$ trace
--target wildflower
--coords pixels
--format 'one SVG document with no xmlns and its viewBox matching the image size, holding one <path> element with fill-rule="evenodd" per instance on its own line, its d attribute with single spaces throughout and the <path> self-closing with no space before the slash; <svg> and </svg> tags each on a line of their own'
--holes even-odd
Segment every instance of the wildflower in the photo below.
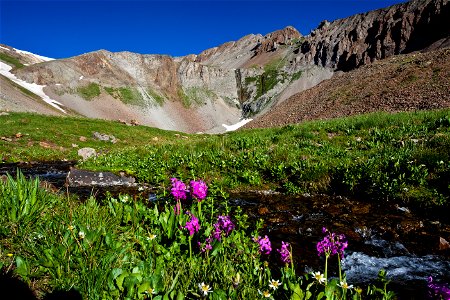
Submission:
<svg viewBox="0 0 450 300">
<path fill-rule="evenodd" d="M 201 180 L 197 181 L 192 181 L 190 182 L 191 192 L 192 197 L 200 201 L 204 200 L 206 197 L 208 188 L 207 187 L 206 183 Z"/>
<path fill-rule="evenodd" d="M 428 295 L 430 299 L 450 299 L 450 288 L 448 285 L 441 283 L 433 283 L 433 279 L 431 275 L 428 278 L 428 285 L 427 283 L 428 289 Z"/>
<path fill-rule="evenodd" d="M 344 289 L 352 289 L 353 287 L 353 285 L 348 285 L 346 281 L 340 281 L 340 284 L 337 285 L 341 287 Z"/>
<path fill-rule="evenodd" d="M 8 253 L 7 256 L 9 257 L 13 257 L 13 254 L 12 253 Z"/>
<path fill-rule="evenodd" d="M 150 240 L 151 240 L 155 239 L 157 235 L 153 234 L 150 234 L 148 238 Z"/>
<path fill-rule="evenodd" d="M 81 231 L 79 231 L 78 235 L 80 239 L 84 239 L 85 237 L 85 232 Z"/>
<path fill-rule="evenodd" d="M 185 227 L 183 227 L 189 230 L 190 237 L 191 236 L 195 234 L 195 233 L 199 231 L 200 227 L 198 218 L 197 218 L 193 215 L 191 215 L 191 217 L 190 221 L 187 221 Z"/>
<path fill-rule="evenodd" d="M 271 243 L 267 235 L 263 238 L 259 237 L 258 236 L 257 241 L 260 246 L 260 252 L 267 255 L 270 254 L 271 250 L 272 250 L 271 245 Z"/>
<path fill-rule="evenodd" d="M 217 223 L 214 224 L 214 231 L 212 235 L 214 238 L 220 241 L 222 233 L 224 233 L 227 237 L 231 231 L 234 230 L 235 226 L 233 222 L 231 220 L 230 216 L 219 216 L 218 219 Z"/>
<path fill-rule="evenodd" d="M 72 225 L 69 225 L 68 228 L 68 230 L 72 231 L 76 228 Z"/>
<path fill-rule="evenodd" d="M 203 293 L 203 296 L 207 296 L 209 292 L 210 294 L 212 291 L 210 286 L 205 284 L 203 281 L 201 284 L 198 284 L 200 291 L 201 292 Z"/>
<path fill-rule="evenodd" d="M 270 298 L 271 296 L 271 295 L 268 290 L 262 292 L 259 290 L 258 289 L 258 293 L 261 295 L 266 298 Z"/>
<path fill-rule="evenodd" d="M 205 242 L 202 246 L 202 243 L 198 242 L 198 245 L 201 251 L 201 252 L 205 253 L 204 252 L 212 250 L 212 244 L 211 246 L 212 239 L 213 238 L 209 237 L 205 240 Z"/>
<path fill-rule="evenodd" d="M 147 294 L 153 294 L 153 295 L 157 293 L 155 289 L 151 288 L 148 288 L 145 292 Z"/>
<path fill-rule="evenodd" d="M 282 245 L 280 249 L 278 249 L 276 250 L 280 253 L 281 259 L 281 261 L 286 264 L 290 263 L 291 261 L 291 254 L 289 250 L 289 243 L 285 242 L 282 241 Z"/>
<path fill-rule="evenodd" d="M 346 240 L 345 235 L 341 234 L 337 234 L 329 232 L 324 226 L 321 232 L 328 233 L 323 240 L 317 243 L 317 250 L 319 257 L 323 252 L 327 256 L 338 254 L 342 258 L 344 255 L 344 250 L 348 247 L 348 243 Z"/>
<path fill-rule="evenodd" d="M 128 202 L 129 198 L 129 196 L 127 195 L 123 195 L 125 196 L 121 196 L 120 199 L 122 203 L 124 203 Z"/>
<path fill-rule="evenodd" d="M 277 280 L 271 279 L 269 283 L 269 287 L 273 289 L 273 290 L 277 290 L 280 286 L 280 284 L 279 280 Z"/>
<path fill-rule="evenodd" d="M 326 277 L 325 279 L 324 274 L 321 274 L 319 270 L 318 272 L 312 272 L 312 274 L 314 278 L 315 279 L 321 284 L 325 283 L 326 281 Z"/>
<path fill-rule="evenodd" d="M 171 193 L 176 200 L 181 200 L 181 199 L 185 200 L 187 198 L 187 194 L 186 185 L 181 181 L 176 178 L 172 178 L 170 179 L 172 183 Z"/>
</svg>

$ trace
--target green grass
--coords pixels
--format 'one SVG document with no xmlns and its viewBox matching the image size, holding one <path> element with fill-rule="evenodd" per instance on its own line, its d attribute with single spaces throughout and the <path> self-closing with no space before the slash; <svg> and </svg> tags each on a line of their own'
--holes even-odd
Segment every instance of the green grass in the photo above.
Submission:
<svg viewBox="0 0 450 300">
<path fill-rule="evenodd" d="M 77 148 L 72 148 L 71 143 L 96 148 L 104 154 L 95 159 L 83 163 L 82 167 L 95 170 L 112 171 L 125 170 L 142 181 L 157 185 L 167 184 L 167 178 L 174 175 L 183 178 L 190 176 L 201 177 L 228 190 L 263 189 L 273 189 L 287 193 L 322 193 L 346 195 L 370 199 L 393 200 L 421 208 L 447 207 L 450 193 L 450 126 L 449 109 L 438 111 L 391 114 L 380 113 L 327 121 L 318 121 L 278 128 L 241 131 L 219 135 L 187 135 L 187 139 L 181 138 L 172 132 L 153 129 L 141 126 L 131 127 L 116 123 L 97 120 L 47 117 L 27 114 L 13 114 L 1 117 L 4 125 L 0 130 L 0 136 L 13 137 L 17 131 L 27 135 L 12 142 L 0 142 L 1 155 L 5 160 L 56 159 L 77 159 Z M 120 139 L 117 144 L 104 143 L 93 140 L 90 135 L 95 131 L 111 134 Z M 54 149 L 43 149 L 38 143 L 43 140 L 55 144 Z M 80 135 L 89 137 L 87 142 L 79 142 Z"/>
<path fill-rule="evenodd" d="M 0 60 L 1 60 L 9 64 L 14 66 L 16 68 L 21 68 L 25 66 L 16 58 L 0 52 Z"/>
<path fill-rule="evenodd" d="M 148 88 L 147 91 L 151 97 L 155 100 L 158 105 L 162 106 L 164 104 L 165 98 L 161 95 L 156 92 L 150 88 Z"/>
<path fill-rule="evenodd" d="M 122 87 L 116 88 L 108 87 L 104 87 L 104 90 L 113 97 L 121 101 L 126 104 L 136 105 L 141 106 L 145 105 L 145 102 L 142 96 L 137 89 L 129 87 Z"/>
<path fill-rule="evenodd" d="M 98 84 L 94 83 L 90 83 L 86 86 L 78 87 L 77 90 L 78 94 L 83 98 L 86 100 L 91 100 L 94 98 L 99 96 L 101 92 L 100 90 L 100 86 Z"/>
</svg>

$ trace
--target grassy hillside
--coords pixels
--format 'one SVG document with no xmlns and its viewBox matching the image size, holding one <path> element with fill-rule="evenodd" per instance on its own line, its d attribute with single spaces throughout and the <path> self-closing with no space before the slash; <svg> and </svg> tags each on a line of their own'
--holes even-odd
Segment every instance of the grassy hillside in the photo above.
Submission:
<svg viewBox="0 0 450 300">
<path fill-rule="evenodd" d="M 94 147 L 100 154 L 97 158 L 81 163 L 81 167 L 96 170 L 125 171 L 150 184 L 167 184 L 168 178 L 174 176 L 184 179 L 198 177 L 229 190 L 250 189 L 272 189 L 287 193 L 333 193 L 373 199 L 395 200 L 422 207 L 440 207 L 447 204 L 450 193 L 450 110 L 425 112 L 389 114 L 380 113 L 327 121 L 318 121 L 272 129 L 248 130 L 220 135 L 186 135 L 140 126 L 132 127 L 113 122 L 72 118 L 47 117 L 29 114 L 13 114 L 1 117 L 4 125 L 0 130 L 0 137 L 5 137 L 0 142 L 1 157 L 6 161 L 33 160 L 78 159 L 77 150 L 81 147 Z M 119 140 L 115 143 L 95 140 L 91 134 L 96 131 L 113 135 Z M 86 137 L 87 141 L 79 141 L 82 136 Z M 20 131 L 21 137 L 15 137 Z"/>
</svg>

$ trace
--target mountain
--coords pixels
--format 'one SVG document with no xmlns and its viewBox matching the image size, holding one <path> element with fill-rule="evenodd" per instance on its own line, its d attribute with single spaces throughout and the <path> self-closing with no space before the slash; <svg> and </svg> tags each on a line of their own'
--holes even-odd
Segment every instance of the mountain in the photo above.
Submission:
<svg viewBox="0 0 450 300">
<path fill-rule="evenodd" d="M 335 74 L 349 71 L 395 55 L 422 50 L 434 50 L 449 46 L 449 29 L 450 9 L 447 0 L 414 0 L 409 2 L 331 22 L 324 21 L 308 35 L 304 36 L 291 26 L 265 35 L 251 34 L 240 39 L 204 51 L 197 55 L 174 57 L 163 55 L 150 55 L 127 52 L 114 53 L 104 50 L 97 51 L 70 58 L 44 61 L 32 61 L 19 51 L 4 45 L 0 49 L 0 60 L 14 68 L 2 73 L 17 84 L 27 88 L 26 83 L 38 85 L 48 99 L 41 94 L 36 97 L 25 94 L 2 75 L 1 79 L 0 108 L 20 110 L 21 100 L 25 109 L 30 109 L 31 103 L 41 97 L 45 102 L 33 106 L 45 106 L 46 111 L 36 108 L 37 112 L 63 114 L 77 114 L 89 117 L 121 120 L 128 122 L 187 132 L 222 132 L 235 126 L 224 126 L 238 123 L 243 118 L 260 118 L 281 106 L 288 98 L 291 103 L 296 95 L 317 85 L 325 80 L 333 81 L 341 78 Z"/>
</svg>

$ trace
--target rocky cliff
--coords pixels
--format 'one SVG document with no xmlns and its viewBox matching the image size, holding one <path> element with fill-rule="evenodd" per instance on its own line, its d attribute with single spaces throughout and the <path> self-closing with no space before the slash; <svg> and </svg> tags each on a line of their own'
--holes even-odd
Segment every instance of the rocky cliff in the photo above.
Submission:
<svg viewBox="0 0 450 300">
<path fill-rule="evenodd" d="M 223 124 L 237 123 L 241 117 L 257 116 L 270 110 L 290 97 L 332 77 L 335 71 L 349 71 L 368 63 L 394 55 L 419 50 L 441 48 L 449 45 L 450 27 L 448 21 L 450 17 L 448 0 L 414 0 L 409 2 L 331 22 L 324 21 L 308 35 L 304 36 L 291 26 L 265 35 L 251 34 L 240 39 L 194 54 L 182 57 L 172 57 L 164 55 L 145 55 L 128 52 L 114 53 L 102 50 L 70 58 L 47 61 L 36 61 L 32 65 L 14 68 L 12 72 L 22 80 L 44 86 L 44 91 L 60 102 L 70 111 L 87 116 L 114 119 L 134 119 L 140 123 L 162 128 L 193 132 L 197 131 L 220 132 L 224 130 Z M 21 60 L 27 58 L 8 46 L 1 46 L 0 53 Z M 32 62 L 28 56 L 27 64 Z"/>
<path fill-rule="evenodd" d="M 325 21 L 321 23 L 319 27 L 306 37 L 298 50 L 296 61 L 306 64 L 314 63 L 321 66 L 339 70 L 348 71 L 365 64 L 394 55 L 425 49 L 436 42 L 438 47 L 449 45 L 450 25 L 450 8 L 448 0 L 417 0 L 362 14 L 358 14 L 351 17 L 330 22 Z"/>
</svg>

